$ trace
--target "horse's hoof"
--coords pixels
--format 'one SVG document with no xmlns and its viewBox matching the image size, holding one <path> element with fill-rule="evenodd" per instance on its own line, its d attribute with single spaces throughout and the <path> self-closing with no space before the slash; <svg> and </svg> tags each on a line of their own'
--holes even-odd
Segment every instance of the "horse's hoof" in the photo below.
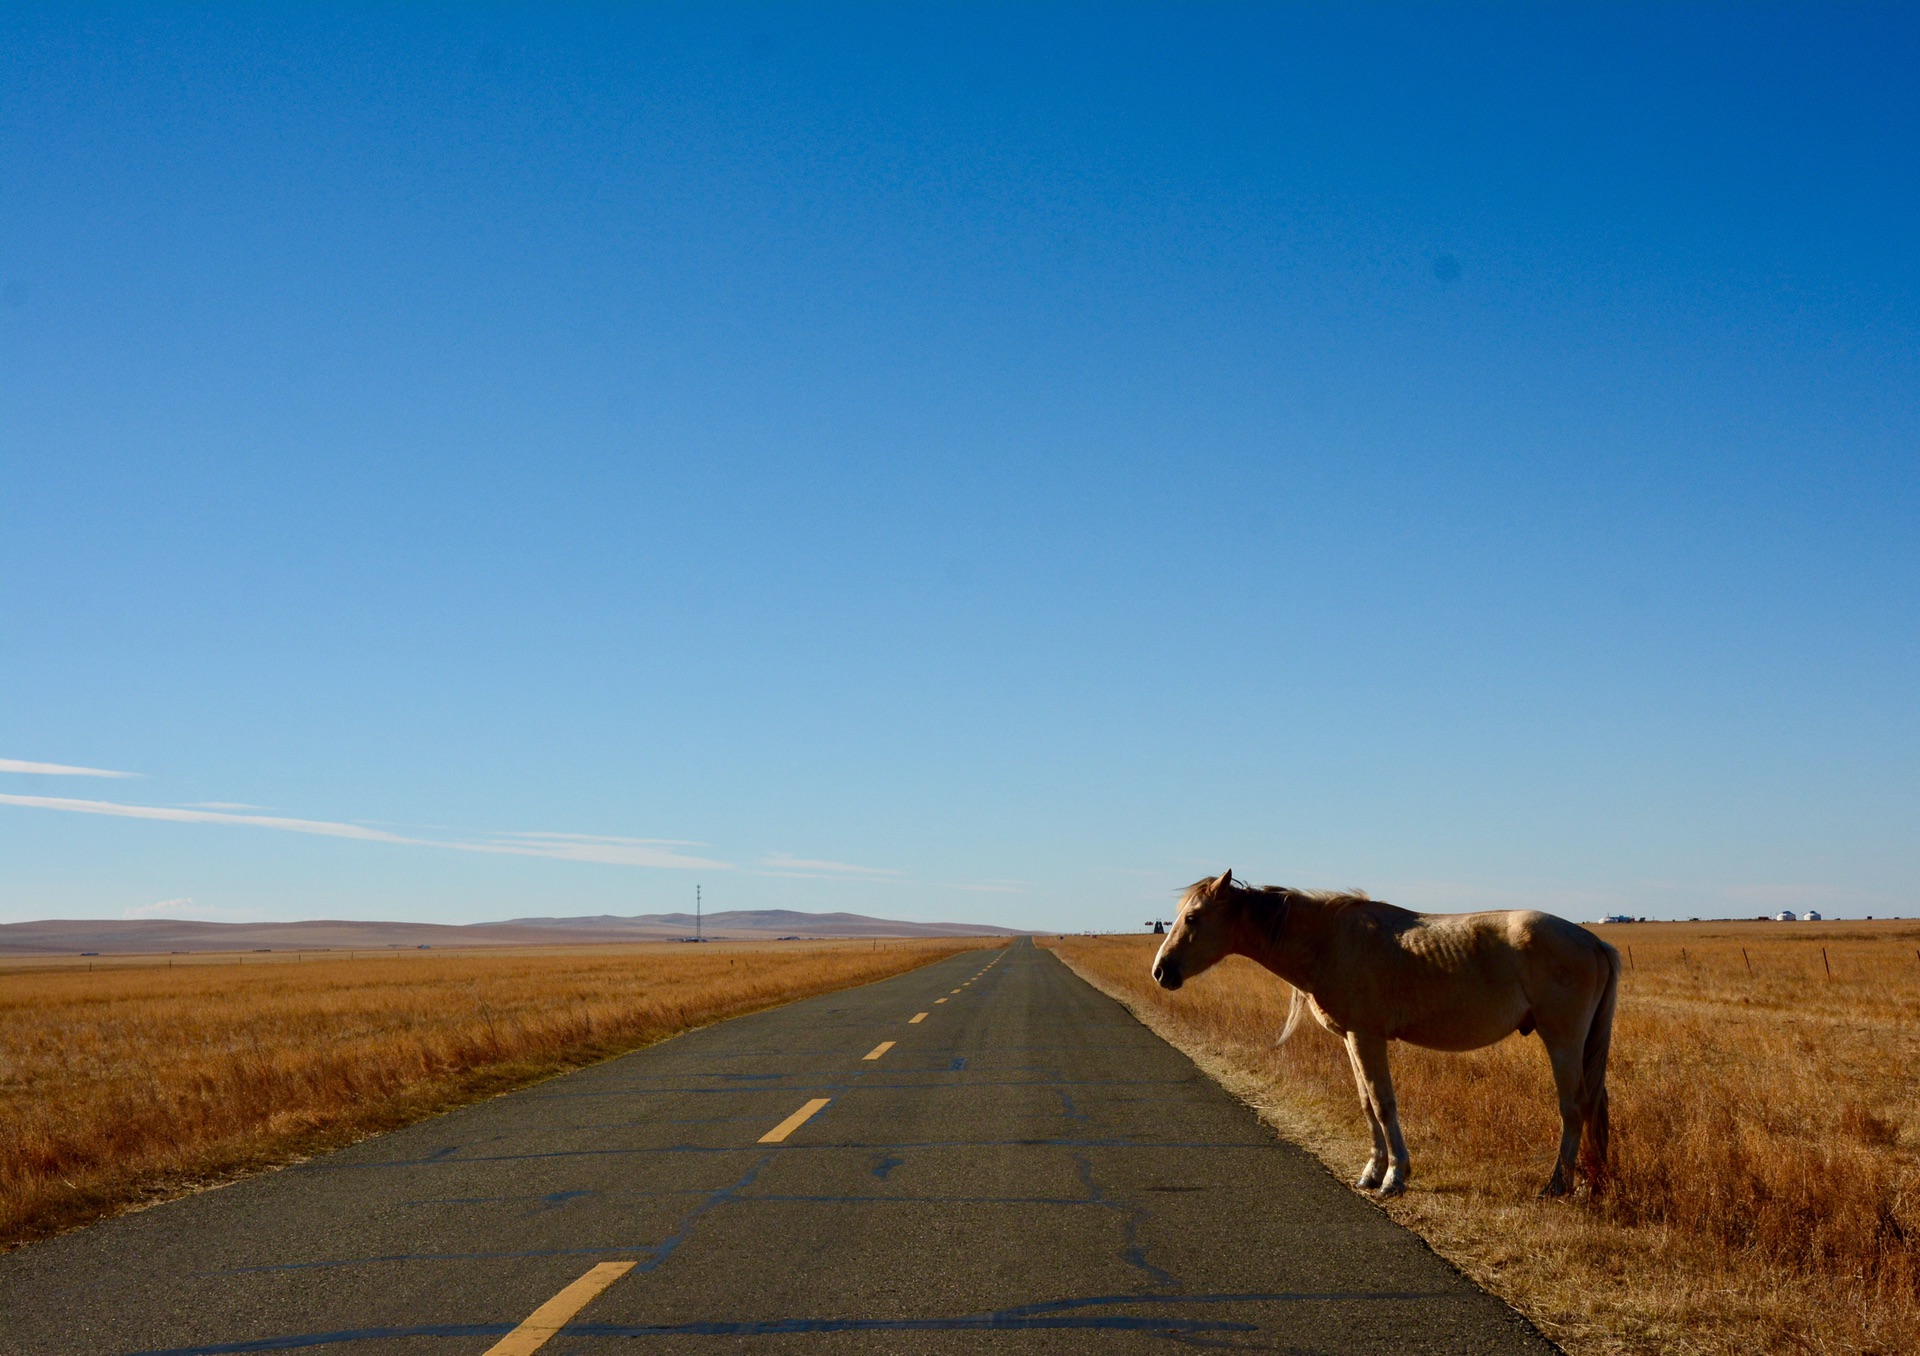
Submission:
<svg viewBox="0 0 1920 1356">
<path fill-rule="evenodd" d="M 1405 1192 L 1407 1187 L 1406 1180 L 1390 1176 L 1379 1188 L 1378 1194 L 1381 1199 L 1402 1196 Z"/>
<path fill-rule="evenodd" d="M 1371 1192 L 1378 1188 L 1382 1180 L 1382 1173 L 1379 1168 L 1369 1165 L 1356 1181 L 1355 1185 L 1358 1190 Z"/>
</svg>

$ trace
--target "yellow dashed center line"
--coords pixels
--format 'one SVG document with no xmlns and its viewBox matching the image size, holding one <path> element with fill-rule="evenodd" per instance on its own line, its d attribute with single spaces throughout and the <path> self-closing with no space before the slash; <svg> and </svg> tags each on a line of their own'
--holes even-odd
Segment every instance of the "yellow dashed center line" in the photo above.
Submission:
<svg viewBox="0 0 1920 1356">
<path fill-rule="evenodd" d="M 810 1100 L 775 1127 L 760 1138 L 759 1143 L 776 1143 L 781 1142 L 818 1112 L 829 1104 L 830 1098 L 818 1098 Z"/>
<path fill-rule="evenodd" d="M 949 1000 L 943 997 L 935 1000 L 936 1005 L 945 1003 Z"/>
<path fill-rule="evenodd" d="M 862 1058 L 866 1061 L 872 1061 L 878 1059 L 894 1046 L 896 1042 L 890 1040 L 882 1042 Z"/>
<path fill-rule="evenodd" d="M 923 1021 L 930 1014 L 927 1012 L 920 1012 L 910 1018 L 908 1024 L 917 1024 Z"/>
<path fill-rule="evenodd" d="M 487 1351 L 486 1356 L 528 1356 L 544 1345 L 595 1297 L 636 1265 L 633 1261 L 599 1263 L 559 1292 Z"/>
<path fill-rule="evenodd" d="M 960 993 L 961 989 L 957 988 L 949 992 L 952 994 L 956 995 Z"/>
</svg>

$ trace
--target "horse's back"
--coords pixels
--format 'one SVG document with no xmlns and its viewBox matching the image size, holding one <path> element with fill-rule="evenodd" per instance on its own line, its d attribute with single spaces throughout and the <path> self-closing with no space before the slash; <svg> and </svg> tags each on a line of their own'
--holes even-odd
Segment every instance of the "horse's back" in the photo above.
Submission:
<svg viewBox="0 0 1920 1356">
<path fill-rule="evenodd" d="M 1468 1049 L 1492 1042 L 1523 1026 L 1560 1027 L 1591 1011 L 1613 968 L 1610 946 L 1579 925 L 1540 911 L 1520 910 L 1440 915 L 1418 914 L 1370 900 L 1349 916 L 1345 950 L 1356 971 L 1371 971 L 1367 979 L 1349 971 L 1360 1006 L 1375 1008 L 1389 1035 L 1439 1049 Z"/>
</svg>

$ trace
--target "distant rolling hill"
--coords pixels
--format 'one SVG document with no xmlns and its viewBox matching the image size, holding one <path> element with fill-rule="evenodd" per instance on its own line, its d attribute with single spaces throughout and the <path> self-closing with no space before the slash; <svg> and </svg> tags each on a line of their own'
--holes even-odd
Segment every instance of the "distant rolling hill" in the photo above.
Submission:
<svg viewBox="0 0 1920 1356">
<path fill-rule="evenodd" d="M 226 923 L 164 919 L 126 920 L 53 920 L 0 924 L 0 955 L 36 955 L 272 950 L 369 949 L 388 947 L 451 947 L 570 944 L 672 940 L 694 934 L 695 918 L 691 913 L 657 915 L 529 918 L 470 925 L 334 920 L 270 923 Z M 849 913 L 810 913 L 779 909 L 727 911 L 704 915 L 703 933 L 711 940 L 823 939 L 1014 935 L 1016 930 L 984 925 L 890 920 Z"/>
</svg>

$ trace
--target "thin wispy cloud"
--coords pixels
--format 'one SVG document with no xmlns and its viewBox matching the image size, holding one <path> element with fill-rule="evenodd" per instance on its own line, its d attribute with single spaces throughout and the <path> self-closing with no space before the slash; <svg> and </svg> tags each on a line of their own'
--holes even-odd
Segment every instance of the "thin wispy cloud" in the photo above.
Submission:
<svg viewBox="0 0 1920 1356">
<path fill-rule="evenodd" d="M 186 808 L 237 811 L 260 811 L 268 808 L 256 804 L 236 802 L 215 801 L 183 803 Z"/>
<path fill-rule="evenodd" d="M 621 839 L 582 835 L 534 834 L 494 835 L 476 840 L 427 839 L 359 824 L 176 806 L 155 806 L 75 798 L 0 794 L 0 804 L 56 811 L 167 822 L 235 825 L 317 836 L 477 853 L 669 869 L 727 870 L 730 864 L 673 851 L 674 845 L 639 839 Z"/>
<path fill-rule="evenodd" d="M 675 847 L 703 847 L 709 844 L 696 840 L 681 840 L 538 831 L 510 831 L 495 836 L 507 839 L 531 839 L 626 845 L 643 844 L 652 846 Z"/>
<path fill-rule="evenodd" d="M 257 916 L 241 910 L 218 906 L 199 905 L 192 897 L 181 897 L 128 908 L 121 914 L 124 920 L 173 919 L 219 922 L 235 922 L 248 921 Z"/>
<path fill-rule="evenodd" d="M 121 771 L 11 759 L 0 759 L 0 773 L 17 773 L 44 776 L 70 776 L 117 779 L 140 778 L 143 774 Z"/>
<path fill-rule="evenodd" d="M 1005 894 L 1026 893 L 1032 882 L 1005 878 L 974 882 L 917 881 L 901 869 L 869 866 L 821 859 L 800 858 L 787 853 L 774 853 L 758 859 L 752 874 L 768 878 L 818 880 L 913 887 L 917 889 L 952 890 L 970 893 Z"/>
<path fill-rule="evenodd" d="M 565 834 L 516 833 L 502 836 L 481 844 L 440 844 L 472 851 L 485 851 L 572 861 L 672 869 L 730 869 L 728 864 L 675 851 L 678 846 L 692 846 L 671 841 Z"/>
<path fill-rule="evenodd" d="M 1016 880 L 988 880 L 980 882 L 954 882 L 938 884 L 932 888 L 949 889 L 972 893 L 1009 894 L 1025 894 L 1031 887 L 1031 882 Z"/>
<path fill-rule="evenodd" d="M 176 916 L 193 906 L 194 900 L 190 897 L 181 897 L 154 902 L 150 904 L 131 907 L 124 912 L 123 918 L 137 918 L 163 916 Z"/>
<path fill-rule="evenodd" d="M 171 822 L 244 825 L 306 834 L 393 843 L 415 843 L 421 841 L 357 824 L 171 806 L 154 806 L 76 798 L 0 794 L 0 804 L 67 812 Z"/>
<path fill-rule="evenodd" d="M 846 881 L 866 881 L 878 883 L 904 883 L 904 872 L 894 868 L 874 867 L 817 859 L 799 858 L 786 853 L 774 853 L 760 859 L 755 874 L 778 878 L 805 879 L 826 879 Z"/>
</svg>

